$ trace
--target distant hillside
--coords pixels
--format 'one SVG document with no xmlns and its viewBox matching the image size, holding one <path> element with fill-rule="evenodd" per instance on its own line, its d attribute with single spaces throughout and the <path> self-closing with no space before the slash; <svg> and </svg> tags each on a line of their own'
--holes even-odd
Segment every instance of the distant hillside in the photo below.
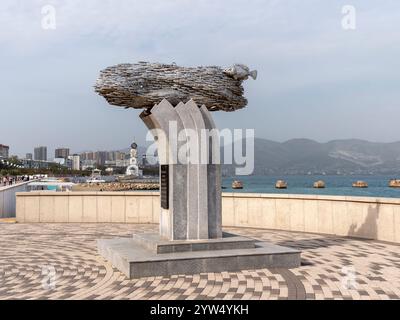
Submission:
<svg viewBox="0 0 400 320">
<path fill-rule="evenodd" d="M 307 139 L 294 139 L 281 143 L 263 139 L 255 138 L 255 174 L 356 174 L 396 174 L 400 173 L 400 142 L 388 143 L 376 143 L 360 140 L 336 140 L 325 143 L 319 143 L 315 141 Z M 232 174 L 234 166 L 224 165 L 224 174 Z"/>
<path fill-rule="evenodd" d="M 255 138 L 255 169 L 254 174 L 260 175 L 289 174 L 376 174 L 400 174 L 400 142 L 388 143 L 377 143 L 361 140 L 354 139 L 342 140 L 335 140 L 325 143 L 321 143 L 307 139 L 293 139 L 282 143 L 260 138 Z M 224 165 L 223 171 L 225 175 L 233 175 L 235 166 L 231 165 Z M 147 151 L 144 146 L 139 146 L 138 151 L 139 157 Z M 120 151 L 129 152 L 129 148 Z M 223 147 L 220 152 L 223 154 Z"/>
</svg>

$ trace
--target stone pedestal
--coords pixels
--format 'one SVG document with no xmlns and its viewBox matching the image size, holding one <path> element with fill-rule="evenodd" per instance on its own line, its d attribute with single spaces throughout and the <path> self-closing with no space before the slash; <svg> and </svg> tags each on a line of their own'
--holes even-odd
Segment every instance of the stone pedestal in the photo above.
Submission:
<svg viewBox="0 0 400 320">
<path fill-rule="evenodd" d="M 161 176 L 160 182 L 162 203 L 161 208 L 160 236 L 169 240 L 187 240 L 221 238 L 222 234 L 221 223 L 221 173 L 219 157 L 220 150 L 219 145 L 219 137 L 214 122 L 208 109 L 204 106 L 200 107 L 192 100 L 174 106 L 164 99 L 149 111 L 145 111 L 141 114 L 141 118 L 154 135 L 157 142 Z"/>
<path fill-rule="evenodd" d="M 129 238 L 122 238 L 107 240 L 98 240 L 98 252 L 129 278 L 135 278 L 155 276 L 166 276 L 184 274 L 191 274 L 230 271 L 230 272 L 250 269 L 273 268 L 292 268 L 300 266 L 300 251 L 263 242 L 259 242 L 253 239 L 227 234 L 219 239 L 172 241 L 166 241 L 157 234 L 139 234 Z"/>
<path fill-rule="evenodd" d="M 149 276 L 168 276 L 174 274 L 191 274 L 207 272 L 237 271 L 244 269 L 253 269 L 269 267 L 278 268 L 288 268 L 300 266 L 300 252 L 292 249 L 261 242 L 251 239 L 222 233 L 221 198 L 221 178 L 219 136 L 210 113 L 205 106 L 198 107 L 193 100 L 173 106 L 165 99 L 152 108 L 143 112 L 140 117 L 152 132 L 157 142 L 160 165 L 160 234 L 149 234 L 135 235 L 130 239 L 125 238 L 106 240 L 98 240 L 99 253 L 130 278 Z"/>
</svg>

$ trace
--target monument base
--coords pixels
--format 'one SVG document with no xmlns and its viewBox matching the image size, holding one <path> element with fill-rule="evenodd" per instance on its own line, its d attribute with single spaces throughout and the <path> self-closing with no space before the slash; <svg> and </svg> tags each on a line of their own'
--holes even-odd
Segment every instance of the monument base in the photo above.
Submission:
<svg viewBox="0 0 400 320">
<path fill-rule="evenodd" d="M 222 239 L 216 239 L 185 241 L 169 241 L 161 239 L 158 234 L 146 233 L 135 235 L 131 238 L 102 239 L 97 241 L 99 254 L 129 278 L 135 278 L 155 276 L 166 276 L 184 274 L 192 274 L 229 271 L 231 272 L 250 269 L 273 268 L 294 268 L 300 266 L 300 251 L 248 238 L 225 233 Z"/>
</svg>

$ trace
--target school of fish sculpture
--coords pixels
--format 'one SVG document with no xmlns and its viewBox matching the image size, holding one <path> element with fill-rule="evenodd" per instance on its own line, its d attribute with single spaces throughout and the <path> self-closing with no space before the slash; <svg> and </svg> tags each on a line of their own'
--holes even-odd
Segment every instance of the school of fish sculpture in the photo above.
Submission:
<svg viewBox="0 0 400 320">
<path fill-rule="evenodd" d="M 95 85 L 95 91 L 106 99 L 109 104 L 128 108 L 149 109 L 165 98 L 173 105 L 193 99 L 199 105 L 204 105 L 211 111 L 234 111 L 247 106 L 247 99 L 243 96 L 244 92 L 242 82 L 250 77 L 256 79 L 257 71 L 252 71 L 246 66 L 242 64 L 236 64 L 226 69 L 217 66 L 195 67 L 180 67 L 175 64 L 167 64 L 142 62 L 131 64 L 120 64 L 109 67 L 101 71 Z"/>
</svg>

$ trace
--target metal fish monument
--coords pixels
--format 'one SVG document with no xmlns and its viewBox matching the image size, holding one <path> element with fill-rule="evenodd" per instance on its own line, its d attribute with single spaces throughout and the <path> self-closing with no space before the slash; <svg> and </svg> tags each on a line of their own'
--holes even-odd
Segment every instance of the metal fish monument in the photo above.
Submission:
<svg viewBox="0 0 400 320">
<path fill-rule="evenodd" d="M 246 66 L 242 64 L 236 64 L 226 69 L 217 66 L 185 67 L 180 67 L 175 64 L 167 64 L 142 62 L 131 64 L 120 64 L 103 69 L 95 85 L 95 91 L 102 96 L 112 105 L 120 106 L 128 108 L 148 109 L 159 103 L 162 99 L 166 99 L 173 105 L 193 99 L 199 105 L 204 105 L 211 111 L 234 111 L 247 106 L 247 99 L 243 96 L 244 90 L 242 84 L 250 75 L 254 80 L 257 76 L 257 71 L 252 71 Z"/>
<path fill-rule="evenodd" d="M 157 147 L 160 177 L 159 210 L 159 233 L 135 233 L 132 238 L 102 239 L 97 240 L 98 252 L 129 278 L 137 278 L 153 276 L 168 276 L 178 274 L 190 274 L 270 268 L 295 268 L 300 266 L 301 260 L 300 251 L 232 234 L 228 236 L 222 232 L 222 200 L 221 185 L 220 136 L 210 111 L 232 111 L 245 107 L 248 101 L 243 97 L 244 90 L 242 84 L 249 77 L 256 78 L 258 72 L 252 71 L 246 66 L 238 64 L 226 69 L 217 66 L 188 68 L 170 64 L 140 62 L 135 64 L 120 64 L 102 70 L 94 89 L 111 104 L 128 108 L 144 109 L 140 114 L 140 118 L 153 135 Z M 153 199 L 151 203 L 153 215 L 155 207 Z M 244 187 L 239 182 L 235 187 Z"/>
</svg>

